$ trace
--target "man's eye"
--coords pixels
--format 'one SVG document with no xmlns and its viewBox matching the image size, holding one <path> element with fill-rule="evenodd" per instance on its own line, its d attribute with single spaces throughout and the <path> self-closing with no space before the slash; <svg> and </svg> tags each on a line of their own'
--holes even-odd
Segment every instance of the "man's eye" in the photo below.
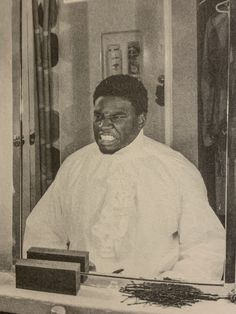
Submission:
<svg viewBox="0 0 236 314">
<path fill-rule="evenodd" d="M 101 120 L 102 116 L 101 118 L 101 115 L 97 114 L 94 115 L 94 120 L 97 121 Z"/>
<path fill-rule="evenodd" d="M 122 115 L 119 115 L 111 117 L 111 120 L 114 122 L 124 119 L 126 116 Z"/>
</svg>

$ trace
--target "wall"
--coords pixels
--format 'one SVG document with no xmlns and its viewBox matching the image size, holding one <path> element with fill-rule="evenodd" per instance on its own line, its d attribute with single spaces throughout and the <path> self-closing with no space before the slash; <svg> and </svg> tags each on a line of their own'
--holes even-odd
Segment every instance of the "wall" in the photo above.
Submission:
<svg viewBox="0 0 236 314">
<path fill-rule="evenodd" d="M 12 195 L 13 191 L 12 154 L 12 131 L 13 127 L 12 122 L 12 46 L 12 17 L 11 19 L 12 2 L 8 0 L 0 0 L 0 40 L 2 44 L 0 46 L 0 96 L 1 94 L 0 103 L 0 152 L 1 150 L 0 159 L 0 180 L 1 184 L 0 191 L 0 263 L 0 269 L 8 269 L 11 267 L 12 233 Z"/>
<path fill-rule="evenodd" d="M 165 132 L 164 127 L 164 107 L 160 107 L 155 101 L 156 97 L 156 87 L 158 83 L 158 77 L 164 73 L 164 35 L 163 12 L 163 0 L 136 0 L 136 28 L 142 32 L 143 36 L 144 63 L 143 72 L 143 82 L 148 90 L 149 96 L 149 110 L 147 118 L 147 122 L 144 131 L 145 135 L 159 141 L 164 142 L 164 136 Z"/>
<path fill-rule="evenodd" d="M 192 0 L 179 0 L 177 1 L 172 1 L 173 45 L 173 129 L 174 133 L 173 140 L 173 147 L 181 152 L 189 159 L 197 165 L 198 165 L 198 124 L 197 81 L 197 38 L 196 5 L 196 1 Z"/>
<path fill-rule="evenodd" d="M 70 154 L 74 151 L 82 147 L 92 141 L 92 132 L 90 116 L 89 97 L 89 88 L 90 84 L 89 73 L 88 30 L 88 6 L 86 2 L 65 4 L 60 0 L 58 33 L 59 43 L 59 64 L 56 68 L 54 75 L 55 89 L 58 85 L 58 94 L 55 98 L 55 110 L 58 110 L 60 114 L 60 138 L 61 162 Z"/>
</svg>

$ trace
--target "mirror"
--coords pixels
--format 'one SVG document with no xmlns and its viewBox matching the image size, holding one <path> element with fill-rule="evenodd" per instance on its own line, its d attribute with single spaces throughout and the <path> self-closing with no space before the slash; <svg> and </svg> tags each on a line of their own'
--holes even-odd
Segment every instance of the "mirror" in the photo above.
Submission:
<svg viewBox="0 0 236 314">
<path fill-rule="evenodd" d="M 31 152 L 27 156 L 23 154 L 23 175 L 28 174 L 22 181 L 23 189 L 21 239 L 16 241 L 15 250 L 16 257 L 22 251 L 21 243 L 25 228 L 26 218 L 54 178 L 61 163 L 75 151 L 94 141 L 92 128 L 93 110 L 92 96 L 95 88 L 102 79 L 111 74 L 127 73 L 141 80 L 147 88 L 149 96 L 149 105 L 147 121 L 143 133 L 152 139 L 169 145 L 189 159 L 201 172 L 208 190 L 209 202 L 224 225 L 225 205 L 226 141 L 227 127 L 225 119 L 227 108 L 227 79 L 219 96 L 212 96 L 217 88 L 210 80 L 217 71 L 214 67 L 207 72 L 210 67 L 212 49 L 207 37 L 211 33 L 208 28 L 214 17 L 227 25 L 229 14 L 216 12 L 217 1 L 183 0 L 176 2 L 160 0 L 134 0 L 124 1 L 120 0 L 72 1 L 58 1 L 51 1 L 49 27 L 42 22 L 46 12 L 41 2 L 33 1 L 33 9 L 38 9 L 38 19 L 33 25 L 32 16 L 27 14 L 28 26 L 31 30 L 26 34 L 23 26 L 22 41 L 28 48 L 27 53 L 23 49 L 23 73 L 30 73 L 28 79 L 29 89 L 23 97 L 32 99 L 30 111 L 28 102 L 23 103 L 28 109 L 23 110 L 22 123 L 30 135 L 30 141 L 24 144 L 23 149 Z M 129 265 L 120 275 L 144 277 L 147 269 L 157 267 L 154 259 L 150 259 L 151 241 L 143 241 L 143 261 L 137 272 L 132 271 L 134 265 Z M 84 226 L 80 225 L 81 217 L 76 214 L 77 221 L 68 219 L 66 222 L 68 229 L 77 227 L 93 233 L 89 241 L 94 241 L 94 228 L 105 230 L 101 216 L 94 212 L 94 218 L 88 222 L 84 216 Z M 39 29 L 44 30 L 43 35 L 51 33 L 49 45 L 44 44 L 43 59 L 39 61 L 37 52 L 40 36 Z M 209 97 L 219 97 L 222 105 L 222 112 L 210 120 L 215 109 L 209 106 Z M 161 190 L 165 199 L 169 198 L 171 189 L 165 191 L 161 185 L 156 188 Z M 226 54 L 219 56 L 227 66 L 229 53 L 226 46 Z M 72 231 L 68 244 L 72 250 L 77 248 L 72 245 L 75 235 Z M 195 223 L 189 218 L 189 225 L 185 225 L 189 235 Z M 46 111 L 37 104 L 46 96 Z M 23 14 L 32 9 L 29 3 L 23 7 Z M 133 170 L 124 174 L 131 178 L 137 173 Z M 147 218 L 149 226 L 155 227 L 151 216 Z M 122 254 L 128 254 L 129 249 L 127 240 L 127 249 L 121 248 Z M 111 232 L 119 230 L 118 224 L 111 227 Z M 162 227 L 163 219 L 156 222 L 160 230 Z M 44 135 L 45 142 L 40 139 L 40 128 Z M 175 241 L 179 241 L 178 234 L 173 234 Z M 15 235 L 20 224 L 15 223 Z M 99 261 L 93 260 L 93 254 L 90 260 L 96 265 Z M 35 56 L 37 68 L 32 67 Z M 33 29 L 35 33 L 35 45 L 33 45 Z M 225 72 L 227 78 L 229 69 L 226 65 Z M 220 9 L 226 11 L 228 7 L 223 5 Z M 51 133 L 50 144 L 46 135 Z M 106 272 L 106 264 L 103 265 L 102 272 Z M 214 127 L 214 133 L 206 133 Z M 111 270 L 117 271 L 117 263 Z M 227 27 L 224 40 L 228 38 Z M 42 118 L 46 126 L 42 128 Z M 133 214 L 132 226 L 136 218 Z M 36 84 L 43 79 L 41 86 Z M 171 210 L 163 216 L 172 214 Z M 146 190 L 148 194 L 156 192 Z M 51 65 L 53 70 L 47 72 Z M 128 205 L 130 201 L 128 194 L 127 199 Z M 116 65 L 112 63 L 115 57 Z M 117 178 L 117 183 L 123 179 Z M 195 193 L 190 188 L 189 193 Z M 48 106 L 51 111 L 49 116 Z M 176 253 L 171 258 L 176 258 Z M 101 222 L 100 226 L 95 224 Z"/>
</svg>

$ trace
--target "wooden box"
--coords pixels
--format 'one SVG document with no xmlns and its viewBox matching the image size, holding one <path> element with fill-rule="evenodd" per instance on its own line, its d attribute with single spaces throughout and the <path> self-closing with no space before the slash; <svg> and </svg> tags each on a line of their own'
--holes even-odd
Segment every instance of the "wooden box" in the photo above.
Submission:
<svg viewBox="0 0 236 314">
<path fill-rule="evenodd" d="M 22 259 L 17 261 L 15 266 L 16 276 L 16 288 L 27 289 L 48 292 L 66 294 L 72 295 L 76 295 L 79 289 L 80 285 L 80 264 L 76 263 L 72 263 L 57 261 L 52 261 L 32 259 Z"/>
<path fill-rule="evenodd" d="M 59 261 L 69 262 L 76 263 L 80 263 L 80 271 L 83 272 L 88 273 L 89 271 L 89 252 L 87 251 L 64 250 L 62 249 L 53 249 L 37 247 L 31 247 L 27 252 L 27 258 L 34 259 L 46 260 Z M 82 284 L 87 278 L 87 276 L 83 275 L 81 275 L 81 280 Z"/>
</svg>

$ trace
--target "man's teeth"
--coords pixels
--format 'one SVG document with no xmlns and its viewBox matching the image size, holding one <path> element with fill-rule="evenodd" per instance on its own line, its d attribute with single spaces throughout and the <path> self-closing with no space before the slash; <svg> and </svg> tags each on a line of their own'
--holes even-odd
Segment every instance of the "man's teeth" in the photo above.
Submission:
<svg viewBox="0 0 236 314">
<path fill-rule="evenodd" d="M 101 135 L 101 140 L 108 141 L 113 141 L 115 139 L 114 136 L 110 135 Z"/>
</svg>

